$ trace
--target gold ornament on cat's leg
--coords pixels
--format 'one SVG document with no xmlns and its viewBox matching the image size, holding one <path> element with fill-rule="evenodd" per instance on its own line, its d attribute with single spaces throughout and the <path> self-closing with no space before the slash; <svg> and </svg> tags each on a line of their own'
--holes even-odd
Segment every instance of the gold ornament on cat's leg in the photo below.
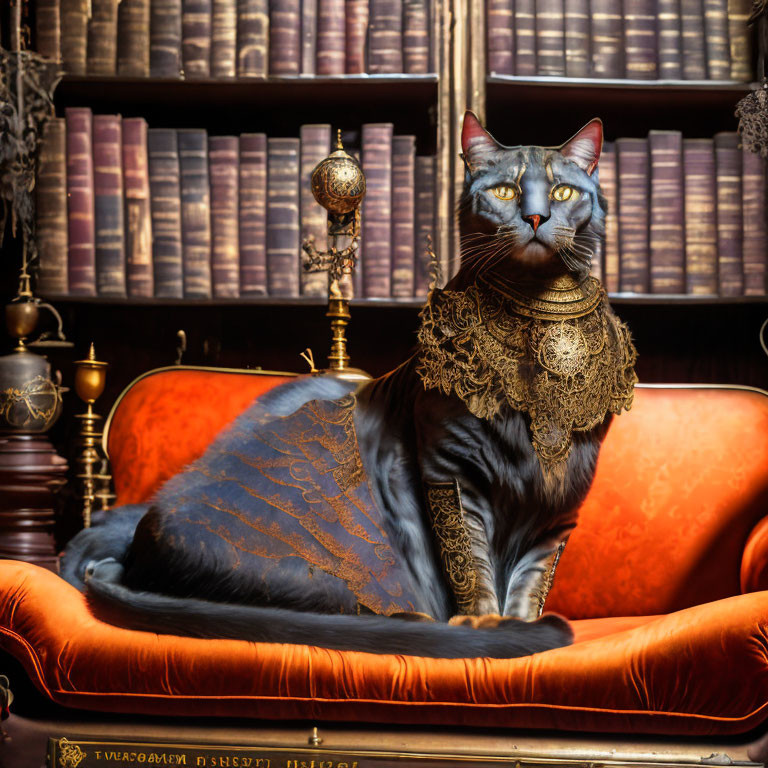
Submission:
<svg viewBox="0 0 768 768">
<path fill-rule="evenodd" d="M 102 470 L 102 458 L 98 449 L 103 433 L 95 427 L 102 417 L 93 411 L 93 405 L 105 388 L 107 363 L 96 359 L 94 345 L 91 344 L 87 358 L 76 362 L 75 389 L 77 394 L 87 405 L 87 412 L 75 416 L 81 423 L 79 435 L 82 449 L 76 460 L 82 470 L 76 475 L 81 484 L 80 493 L 83 504 L 83 524 L 85 528 L 90 527 L 92 513 L 97 499 L 106 505 L 109 495 L 108 490 L 110 477 Z M 106 484 L 107 491 L 103 490 Z"/>
<path fill-rule="evenodd" d="M 355 381 L 367 380 L 371 377 L 363 371 L 349 366 L 349 356 L 347 352 L 346 328 L 350 319 L 349 302 L 343 295 L 340 285 L 344 277 L 353 274 L 357 261 L 360 227 L 360 212 L 359 208 L 366 191 L 365 177 L 357 161 L 344 150 L 339 129 L 335 150 L 315 167 L 311 176 L 312 191 L 316 201 L 328 212 L 328 251 L 319 251 L 316 247 L 312 236 L 303 243 L 303 249 L 306 255 L 304 269 L 309 272 L 326 271 L 328 275 L 328 310 L 326 314 L 331 320 L 332 342 L 329 358 L 329 368 L 321 373 Z M 340 248 L 341 237 L 347 244 Z"/>
</svg>

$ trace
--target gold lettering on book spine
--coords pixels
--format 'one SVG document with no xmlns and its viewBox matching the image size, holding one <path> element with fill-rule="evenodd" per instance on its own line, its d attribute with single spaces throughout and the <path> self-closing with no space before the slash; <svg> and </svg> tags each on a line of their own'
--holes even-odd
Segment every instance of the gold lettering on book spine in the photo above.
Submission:
<svg viewBox="0 0 768 768">
<path fill-rule="evenodd" d="M 474 614 L 477 600 L 477 573 L 469 535 L 466 529 L 458 482 L 451 483 L 425 483 L 428 506 L 431 516 L 433 529 L 437 540 L 444 572 L 455 597 L 459 613 L 469 615 Z"/>
</svg>

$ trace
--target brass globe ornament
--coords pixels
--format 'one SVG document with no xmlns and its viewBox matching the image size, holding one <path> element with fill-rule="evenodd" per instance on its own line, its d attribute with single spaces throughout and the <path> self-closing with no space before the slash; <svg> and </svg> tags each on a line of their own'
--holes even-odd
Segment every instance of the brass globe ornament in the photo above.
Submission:
<svg viewBox="0 0 768 768">
<path fill-rule="evenodd" d="M 336 150 L 318 164 L 312 172 L 311 187 L 315 200 L 331 214 L 341 215 L 350 213 L 359 207 L 366 193 L 365 177 L 357 161 L 344 150 L 339 134 L 337 141 Z"/>
<path fill-rule="evenodd" d="M 358 162 L 343 149 L 341 131 L 337 132 L 336 149 L 315 167 L 311 176 L 311 187 L 316 201 L 328 211 L 327 250 L 318 250 L 311 235 L 302 245 L 305 257 L 303 267 L 308 272 L 326 271 L 328 276 L 328 311 L 325 315 L 331 319 L 332 341 L 328 371 L 317 372 L 314 366 L 311 351 L 306 356 L 313 373 L 324 373 L 352 380 L 362 380 L 370 378 L 364 371 L 350 367 L 345 332 L 350 318 L 349 303 L 342 293 L 341 284 L 345 277 L 353 274 L 357 261 L 360 227 L 360 205 L 366 193 L 366 183 L 364 174 Z"/>
</svg>

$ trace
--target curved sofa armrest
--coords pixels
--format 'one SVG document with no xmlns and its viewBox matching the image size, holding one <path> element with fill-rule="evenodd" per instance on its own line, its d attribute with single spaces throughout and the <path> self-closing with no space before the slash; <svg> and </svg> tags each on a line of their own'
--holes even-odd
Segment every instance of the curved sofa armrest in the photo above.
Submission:
<svg viewBox="0 0 768 768">
<path fill-rule="evenodd" d="M 755 525 L 749 536 L 743 551 L 740 574 L 740 584 L 742 594 L 760 591 L 768 589 L 768 514 Z"/>
</svg>

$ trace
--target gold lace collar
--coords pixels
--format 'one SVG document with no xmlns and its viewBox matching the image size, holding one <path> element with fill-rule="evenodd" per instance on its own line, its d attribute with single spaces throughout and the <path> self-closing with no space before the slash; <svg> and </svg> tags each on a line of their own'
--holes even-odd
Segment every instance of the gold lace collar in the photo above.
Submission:
<svg viewBox="0 0 768 768">
<path fill-rule="evenodd" d="M 418 372 L 426 389 L 434 388 L 447 395 L 456 394 L 477 418 L 494 419 L 506 405 L 529 415 L 533 447 L 545 470 L 554 469 L 569 457 L 573 431 L 587 431 L 599 425 L 610 412 L 616 414 L 631 407 L 636 376 L 634 370 L 637 355 L 627 327 L 612 312 L 601 284 L 592 277 L 580 284 L 567 277 L 535 290 L 511 284 L 496 276 L 482 278 L 463 292 L 434 289 L 420 315 Z"/>
</svg>

